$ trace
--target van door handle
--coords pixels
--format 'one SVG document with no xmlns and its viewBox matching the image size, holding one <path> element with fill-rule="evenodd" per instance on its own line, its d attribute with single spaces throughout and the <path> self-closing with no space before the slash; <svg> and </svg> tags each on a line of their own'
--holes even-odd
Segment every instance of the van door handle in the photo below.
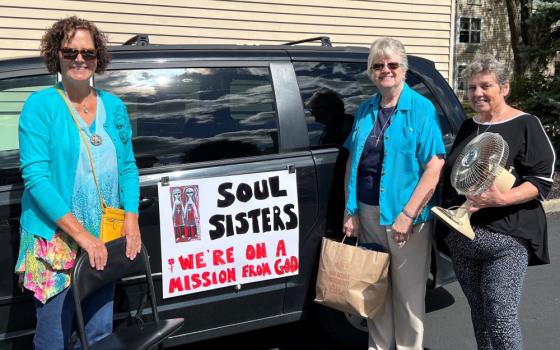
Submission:
<svg viewBox="0 0 560 350">
<path fill-rule="evenodd" d="M 143 210 L 148 208 L 153 205 L 154 201 L 154 199 L 152 198 L 141 197 L 139 203 L 139 210 Z"/>
</svg>

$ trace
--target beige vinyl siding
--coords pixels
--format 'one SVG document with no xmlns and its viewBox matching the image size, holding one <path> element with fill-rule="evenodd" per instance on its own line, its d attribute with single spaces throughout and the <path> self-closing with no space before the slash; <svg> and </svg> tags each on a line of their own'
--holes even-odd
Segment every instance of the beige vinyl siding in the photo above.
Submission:
<svg viewBox="0 0 560 350">
<path fill-rule="evenodd" d="M 231 1 L 205 0 L 184 1 L 180 0 L 48 0 L 0 0 L 0 58 L 36 55 L 40 39 L 45 30 L 57 19 L 73 14 L 93 21 L 104 31 L 108 33 L 111 45 L 119 45 L 137 33 L 149 34 L 151 43 L 158 44 L 218 44 L 278 44 L 321 35 L 329 36 L 334 45 L 369 46 L 373 40 L 381 36 L 392 36 L 402 41 L 410 54 L 418 55 L 433 60 L 444 77 L 448 78 L 452 60 L 453 0 L 394 0 L 372 1 L 344 0 L 280 0 L 276 1 L 240 0 Z"/>
</svg>

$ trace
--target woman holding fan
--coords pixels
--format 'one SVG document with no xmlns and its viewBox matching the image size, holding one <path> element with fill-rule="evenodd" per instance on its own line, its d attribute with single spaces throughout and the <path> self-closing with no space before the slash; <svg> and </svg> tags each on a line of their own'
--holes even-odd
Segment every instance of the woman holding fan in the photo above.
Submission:
<svg viewBox="0 0 560 350">
<path fill-rule="evenodd" d="M 549 264 L 547 244 L 547 228 L 546 217 L 540 201 L 545 199 L 551 188 L 555 159 L 554 150 L 538 118 L 508 105 L 505 100 L 510 90 L 509 76 L 505 65 L 490 55 L 477 56 L 464 70 L 463 76 L 467 83 L 469 101 L 477 114 L 462 125 L 447 159 L 444 170 L 442 203 L 445 208 L 468 201 L 469 210 L 472 214 L 470 221 L 476 237 L 472 240 L 456 232 L 449 233 L 446 239 L 454 264 L 457 277 L 470 305 L 472 321 L 479 350 L 519 350 L 523 348 L 520 325 L 518 319 L 518 308 L 521 297 L 523 279 L 528 265 Z M 484 132 L 499 133 L 509 145 L 509 156 L 506 163 L 506 169 L 512 167 L 516 180 L 511 190 L 502 193 L 493 183 L 490 189 L 476 196 L 460 197 L 451 185 L 450 176 L 452 168 L 463 148 L 475 137 Z"/>
</svg>

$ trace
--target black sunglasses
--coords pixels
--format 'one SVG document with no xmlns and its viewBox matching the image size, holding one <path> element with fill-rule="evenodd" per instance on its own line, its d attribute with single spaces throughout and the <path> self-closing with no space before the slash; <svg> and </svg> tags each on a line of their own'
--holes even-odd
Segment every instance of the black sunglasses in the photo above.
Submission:
<svg viewBox="0 0 560 350">
<path fill-rule="evenodd" d="M 387 66 L 390 70 L 394 70 L 398 69 L 401 65 L 402 64 L 394 62 L 390 62 L 386 64 Z M 372 69 L 375 70 L 381 70 L 384 68 L 385 64 L 383 63 L 377 63 L 372 65 Z"/>
<path fill-rule="evenodd" d="M 81 50 L 70 48 L 61 48 L 60 51 L 62 55 L 63 58 L 69 60 L 75 60 L 79 54 L 80 55 L 81 55 L 84 60 L 88 61 L 93 60 L 97 58 L 97 50 L 93 49 L 81 49 Z"/>
</svg>

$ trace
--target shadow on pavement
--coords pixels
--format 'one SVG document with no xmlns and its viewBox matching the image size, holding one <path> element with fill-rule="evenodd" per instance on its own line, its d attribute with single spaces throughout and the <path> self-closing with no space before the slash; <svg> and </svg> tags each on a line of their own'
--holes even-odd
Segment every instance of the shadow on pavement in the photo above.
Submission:
<svg viewBox="0 0 560 350">
<path fill-rule="evenodd" d="M 428 289 L 426 295 L 426 313 L 428 313 L 442 309 L 450 306 L 454 304 L 455 299 L 452 294 L 451 294 L 446 290 L 442 287 L 440 287 L 433 290 Z"/>
</svg>

